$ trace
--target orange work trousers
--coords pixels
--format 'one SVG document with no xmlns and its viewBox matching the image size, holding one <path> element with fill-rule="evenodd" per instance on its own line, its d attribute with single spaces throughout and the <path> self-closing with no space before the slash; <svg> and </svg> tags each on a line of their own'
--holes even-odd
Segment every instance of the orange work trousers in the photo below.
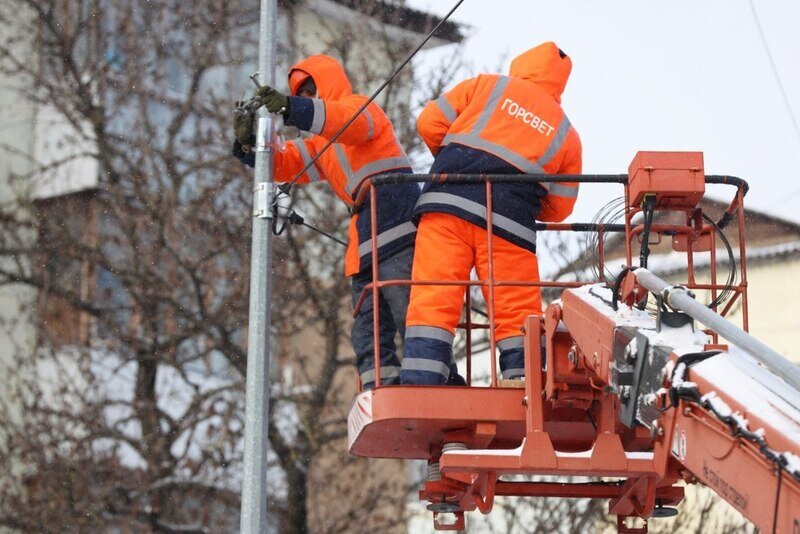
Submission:
<svg viewBox="0 0 800 534">
<path fill-rule="evenodd" d="M 413 281 L 428 280 L 468 280 L 473 265 L 482 281 L 488 279 L 488 241 L 487 230 L 453 215 L 442 213 L 426 213 L 421 218 L 417 231 L 412 277 Z M 460 319 L 464 300 L 465 286 L 412 285 L 407 320 L 407 326 L 431 326 L 446 330 L 453 334 Z M 495 339 L 499 341 L 521 335 L 520 329 L 526 316 L 533 314 L 542 314 L 540 287 L 501 286 L 494 288 L 495 329 Z M 538 261 L 535 254 L 497 236 L 492 235 L 494 281 L 539 281 Z M 487 287 L 481 287 L 485 298 L 489 298 Z"/>
</svg>

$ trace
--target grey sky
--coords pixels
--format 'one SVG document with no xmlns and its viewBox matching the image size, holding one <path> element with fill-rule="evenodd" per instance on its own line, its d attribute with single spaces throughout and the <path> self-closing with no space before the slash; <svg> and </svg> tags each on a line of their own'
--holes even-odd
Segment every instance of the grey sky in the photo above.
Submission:
<svg viewBox="0 0 800 534">
<path fill-rule="evenodd" d="M 472 26 L 464 48 L 476 72 L 502 64 L 505 72 L 513 56 L 543 41 L 553 40 L 573 58 L 574 69 L 562 103 L 582 138 L 585 173 L 624 173 L 637 150 L 696 150 L 704 152 L 707 174 L 729 174 L 746 179 L 752 186 L 745 205 L 800 222 L 800 133 L 791 118 L 773 71 L 748 0 L 710 1 L 580 1 L 466 0 L 452 19 Z M 800 0 L 751 0 L 796 119 L 800 121 Z M 571 221 L 586 221 L 620 190 L 584 186 Z M 454 4 L 455 0 L 409 0 L 411 5 L 443 16 Z M 426 51 L 423 64 L 434 64 L 447 55 L 445 51 Z M 730 198 L 731 188 L 711 190 L 719 198 Z"/>
</svg>

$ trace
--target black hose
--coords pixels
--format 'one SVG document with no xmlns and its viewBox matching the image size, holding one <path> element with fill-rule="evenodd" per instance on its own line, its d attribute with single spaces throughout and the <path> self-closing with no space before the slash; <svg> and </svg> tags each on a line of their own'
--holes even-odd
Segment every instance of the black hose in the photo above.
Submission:
<svg viewBox="0 0 800 534">
<path fill-rule="evenodd" d="M 644 222 L 642 237 L 642 242 L 640 252 L 640 266 L 646 269 L 650 252 L 649 243 L 649 237 L 654 217 L 655 205 L 656 198 L 653 194 L 645 197 L 643 202 Z"/>
<path fill-rule="evenodd" d="M 624 267 L 621 271 L 617 276 L 615 280 L 614 285 L 612 288 L 612 307 L 616 312 L 618 309 L 618 301 L 620 288 L 623 281 L 627 273 L 635 269 L 634 267 Z"/>
<path fill-rule="evenodd" d="M 731 176 L 721 176 L 713 175 L 705 177 L 705 182 L 709 184 L 719 184 L 732 185 L 742 189 L 742 199 L 749 192 L 749 184 L 744 180 L 740 178 Z M 736 209 L 733 208 L 733 200 L 730 207 L 723 214 L 717 223 L 717 225 L 721 230 L 728 226 L 733 219 L 736 213 Z"/>
</svg>

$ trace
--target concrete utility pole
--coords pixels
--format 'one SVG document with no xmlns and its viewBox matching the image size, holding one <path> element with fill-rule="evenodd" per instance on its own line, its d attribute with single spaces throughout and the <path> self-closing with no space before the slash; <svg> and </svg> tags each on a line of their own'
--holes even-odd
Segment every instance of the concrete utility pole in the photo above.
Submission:
<svg viewBox="0 0 800 534">
<path fill-rule="evenodd" d="M 246 388 L 244 455 L 240 533 L 245 534 L 267 533 L 267 462 L 268 440 L 267 432 L 270 382 L 269 377 L 270 350 L 272 241 L 270 207 L 274 188 L 273 175 L 273 144 L 275 125 L 263 106 L 258 113 L 253 206 L 253 218 Z M 277 10 L 277 0 L 260 0 L 259 62 L 260 84 L 275 86 Z"/>
</svg>

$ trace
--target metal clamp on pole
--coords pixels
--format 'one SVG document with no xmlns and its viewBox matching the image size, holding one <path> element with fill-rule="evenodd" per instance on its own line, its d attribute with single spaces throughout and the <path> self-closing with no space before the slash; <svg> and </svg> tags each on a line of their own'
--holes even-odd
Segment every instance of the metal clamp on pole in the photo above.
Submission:
<svg viewBox="0 0 800 534">
<path fill-rule="evenodd" d="M 253 191 L 254 196 L 253 203 L 253 218 L 272 219 L 273 217 L 271 208 L 275 187 L 274 182 L 259 182 L 254 186 Z"/>
<path fill-rule="evenodd" d="M 283 116 L 267 114 L 258 118 L 256 133 L 256 143 L 254 149 L 257 152 L 265 152 L 271 150 L 283 151 L 285 144 L 282 138 L 276 133 L 278 129 L 283 128 Z"/>
<path fill-rule="evenodd" d="M 269 150 L 274 147 L 267 141 L 273 136 L 273 126 L 272 119 L 269 115 L 258 117 L 256 132 L 256 144 L 254 148 L 256 152 L 264 152 Z"/>
</svg>

